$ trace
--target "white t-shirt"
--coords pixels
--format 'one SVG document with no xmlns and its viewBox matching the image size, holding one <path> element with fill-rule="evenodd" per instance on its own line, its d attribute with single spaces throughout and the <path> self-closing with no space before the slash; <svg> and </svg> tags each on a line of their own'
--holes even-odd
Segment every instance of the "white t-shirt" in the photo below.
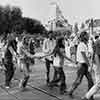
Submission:
<svg viewBox="0 0 100 100">
<path fill-rule="evenodd" d="M 87 56 L 88 52 L 88 50 L 86 44 L 82 42 L 80 42 L 77 49 L 77 62 L 81 63 L 85 63 L 86 62 L 84 58 L 85 57 L 83 57 L 81 52 L 85 52 Z"/>
<path fill-rule="evenodd" d="M 56 45 L 56 41 L 55 40 L 45 39 L 43 43 L 43 48 L 42 49 L 45 55 L 46 54 L 51 54 L 49 53 L 53 52 L 54 49 Z M 47 56 L 46 58 L 50 60 L 52 60 L 51 56 Z"/>
<path fill-rule="evenodd" d="M 61 67 L 60 64 L 60 58 L 61 57 L 57 56 L 55 58 L 54 56 L 53 62 L 53 66 L 60 67 Z"/>
<path fill-rule="evenodd" d="M 64 57 L 59 55 L 60 54 L 55 54 L 57 55 L 53 57 L 53 66 L 58 67 L 58 68 L 63 67 L 64 63 Z"/>
</svg>

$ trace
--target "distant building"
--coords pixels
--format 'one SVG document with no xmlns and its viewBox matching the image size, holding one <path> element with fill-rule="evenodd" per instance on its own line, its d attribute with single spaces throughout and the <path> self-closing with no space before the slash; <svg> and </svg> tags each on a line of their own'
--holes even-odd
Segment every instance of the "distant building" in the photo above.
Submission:
<svg viewBox="0 0 100 100">
<path fill-rule="evenodd" d="M 66 30 L 71 31 L 72 31 L 72 25 L 69 24 L 67 19 L 63 16 L 62 11 L 60 9 L 59 5 L 55 2 L 51 2 L 50 5 L 50 10 L 48 19 L 46 23 L 46 25 L 45 25 L 48 30 L 57 31 L 68 31 Z"/>
</svg>

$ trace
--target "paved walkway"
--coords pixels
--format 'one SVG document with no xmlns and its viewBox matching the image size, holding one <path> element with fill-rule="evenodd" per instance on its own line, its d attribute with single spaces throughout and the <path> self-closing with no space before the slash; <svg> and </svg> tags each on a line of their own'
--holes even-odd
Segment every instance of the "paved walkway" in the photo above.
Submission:
<svg viewBox="0 0 100 100">
<path fill-rule="evenodd" d="M 46 79 L 45 72 L 46 74 L 45 66 L 43 62 L 37 61 L 35 66 L 32 67 L 32 70 L 31 77 L 27 86 L 27 87 L 24 91 L 20 91 L 20 88 L 18 87 L 19 83 L 19 81 L 17 80 L 12 81 L 12 88 L 8 89 L 8 90 L 4 88 L 4 77 L 3 73 L 0 73 L 0 100 L 80 100 L 80 97 L 84 95 L 86 93 L 87 89 L 87 82 L 85 78 L 84 78 L 82 83 L 79 87 L 75 92 L 75 94 L 74 92 L 75 98 L 71 98 L 67 95 L 60 95 L 59 92 L 59 88 L 55 88 L 51 89 L 46 86 L 45 79 Z M 75 73 L 77 69 L 72 67 L 67 67 L 69 66 L 65 65 L 64 70 L 66 75 L 66 79 L 67 87 L 69 88 L 75 79 L 76 75 Z M 20 79 L 22 73 L 17 70 L 15 74 L 15 78 Z M 53 75 L 53 68 L 51 68 L 51 78 Z M 100 100 L 100 96 L 98 95 L 95 100 Z"/>
</svg>

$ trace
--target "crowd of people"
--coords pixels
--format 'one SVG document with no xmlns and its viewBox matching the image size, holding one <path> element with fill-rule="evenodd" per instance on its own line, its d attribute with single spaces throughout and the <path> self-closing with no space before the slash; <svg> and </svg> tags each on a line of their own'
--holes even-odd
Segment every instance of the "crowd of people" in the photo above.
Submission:
<svg viewBox="0 0 100 100">
<path fill-rule="evenodd" d="M 11 81 L 14 75 L 15 72 L 14 63 L 15 65 L 14 61 L 16 62 L 17 66 L 16 68 L 18 68 L 25 73 L 22 74 L 24 75 L 23 79 L 20 80 L 20 82 L 19 86 L 23 89 L 25 88 L 30 77 L 30 73 L 31 71 L 30 66 L 34 66 L 35 62 L 34 59 L 41 59 L 45 58 L 46 74 L 46 80 L 47 86 L 52 88 L 55 86 L 59 86 L 60 94 L 62 94 L 66 93 L 70 96 L 72 97 L 73 95 L 73 93 L 81 83 L 84 76 L 86 76 L 88 83 L 88 91 L 84 97 L 82 97 L 82 100 L 94 100 L 93 95 L 99 90 L 100 80 L 100 52 L 99 54 L 100 46 L 100 40 L 99 35 L 96 35 L 94 38 L 90 36 L 88 32 L 84 31 L 81 32 L 79 36 L 80 37 L 75 36 L 74 38 L 63 35 L 63 36 L 56 37 L 53 35 L 53 31 L 49 31 L 48 33 L 49 34 L 45 36 L 43 41 L 42 48 L 43 56 L 37 56 L 35 51 L 36 47 L 35 46 L 35 42 L 33 38 L 27 39 L 27 37 L 25 36 L 20 37 L 16 37 L 12 35 L 9 35 L 6 40 L 1 40 L 1 45 L 0 43 L 1 48 L 0 49 L 2 53 L 1 60 L 1 66 L 5 67 L 4 68 L 5 74 L 5 88 L 10 88 Z M 66 59 L 70 62 L 75 66 L 77 66 L 77 76 L 74 82 L 70 88 L 68 90 L 66 82 L 66 76 L 64 72 L 65 72 L 63 68 L 65 59 Z M 93 67 L 94 63 L 96 67 L 95 72 L 95 74 L 96 82 L 93 81 L 91 72 L 92 72 Z M 53 79 L 51 79 L 50 74 L 50 68 L 52 64 L 54 71 Z M 74 60 L 73 58 L 73 53 L 75 58 Z M 77 42 L 74 41 L 76 40 Z"/>
</svg>

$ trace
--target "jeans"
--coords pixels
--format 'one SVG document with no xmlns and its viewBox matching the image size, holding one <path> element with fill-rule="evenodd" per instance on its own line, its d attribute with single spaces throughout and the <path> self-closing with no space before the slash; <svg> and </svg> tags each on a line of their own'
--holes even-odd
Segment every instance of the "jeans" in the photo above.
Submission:
<svg viewBox="0 0 100 100">
<path fill-rule="evenodd" d="M 48 84 L 50 81 L 49 75 L 50 73 L 50 64 L 54 63 L 53 62 L 52 60 L 45 59 L 46 63 L 46 69 L 47 73 L 46 71 L 47 80 L 46 80 Z"/>
<path fill-rule="evenodd" d="M 55 70 L 54 74 L 55 76 L 55 80 L 54 78 L 51 82 L 51 85 L 55 84 L 54 85 L 59 82 L 60 82 L 60 91 L 64 91 L 66 88 L 66 84 L 65 80 L 66 78 L 65 79 L 65 74 L 62 67 L 59 68 L 55 67 L 54 66 Z"/>
<path fill-rule="evenodd" d="M 24 66 L 22 68 L 24 69 L 22 69 L 24 74 L 23 79 L 21 81 L 20 86 L 23 88 L 25 88 L 30 77 L 30 73 L 29 68 L 30 64 L 29 63 L 25 63 L 25 62 L 20 65 Z"/>
<path fill-rule="evenodd" d="M 4 64 L 4 65 L 6 69 L 5 74 L 5 85 L 8 86 L 9 86 L 12 79 L 14 75 L 14 72 L 13 63 L 8 63 Z"/>
<path fill-rule="evenodd" d="M 92 75 L 91 75 L 89 71 L 88 73 L 88 67 L 86 63 L 81 63 L 77 72 L 77 77 L 73 84 L 72 85 L 70 92 L 71 95 L 75 90 L 81 83 L 84 76 L 87 78 L 88 84 L 88 90 L 92 87 L 94 83 L 93 82 Z"/>
</svg>

